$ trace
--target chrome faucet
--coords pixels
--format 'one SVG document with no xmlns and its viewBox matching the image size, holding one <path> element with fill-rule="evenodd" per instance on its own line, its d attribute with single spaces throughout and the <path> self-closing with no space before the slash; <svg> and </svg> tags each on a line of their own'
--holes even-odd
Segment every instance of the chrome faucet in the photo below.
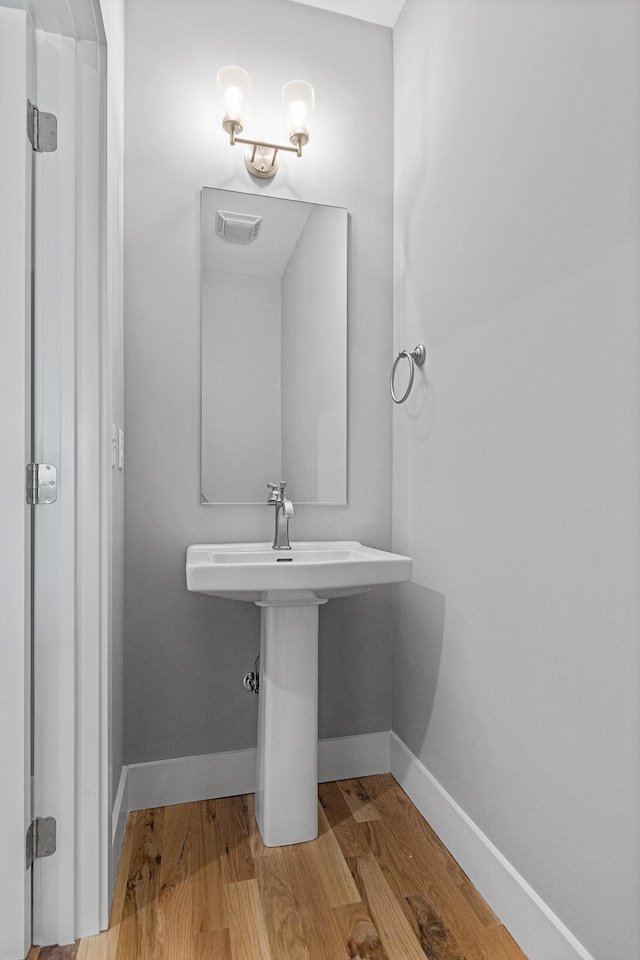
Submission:
<svg viewBox="0 0 640 960">
<path fill-rule="evenodd" d="M 275 531 L 272 549 L 277 550 L 290 550 L 288 525 L 290 518 L 295 516 L 293 503 L 289 500 L 286 494 L 286 481 L 280 481 L 279 485 L 267 481 L 267 485 L 271 491 L 267 500 L 267 504 L 275 506 Z"/>
</svg>

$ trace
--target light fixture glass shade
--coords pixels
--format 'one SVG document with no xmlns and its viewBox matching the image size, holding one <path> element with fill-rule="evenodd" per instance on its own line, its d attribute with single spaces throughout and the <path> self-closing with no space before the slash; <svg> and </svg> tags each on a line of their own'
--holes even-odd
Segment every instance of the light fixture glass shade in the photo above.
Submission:
<svg viewBox="0 0 640 960">
<path fill-rule="evenodd" d="M 313 85 L 305 81 L 297 80 L 287 83 L 283 88 L 283 118 L 284 134 L 291 143 L 300 148 L 312 139 L 315 131 L 315 97 Z"/>
<path fill-rule="evenodd" d="M 225 66 L 219 70 L 217 77 L 217 119 L 228 133 L 239 134 L 243 129 L 246 116 L 246 111 L 251 85 L 250 75 L 242 67 L 232 66 Z"/>
</svg>

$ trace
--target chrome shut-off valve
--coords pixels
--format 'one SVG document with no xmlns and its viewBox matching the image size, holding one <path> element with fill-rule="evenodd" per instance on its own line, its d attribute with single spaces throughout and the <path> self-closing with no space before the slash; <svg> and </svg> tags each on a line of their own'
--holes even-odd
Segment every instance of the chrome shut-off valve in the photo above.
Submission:
<svg viewBox="0 0 640 960">
<path fill-rule="evenodd" d="M 254 670 L 244 675 L 242 683 L 245 689 L 255 694 L 259 694 L 259 664 L 260 658 L 259 655 L 256 659 L 254 666 Z"/>
</svg>

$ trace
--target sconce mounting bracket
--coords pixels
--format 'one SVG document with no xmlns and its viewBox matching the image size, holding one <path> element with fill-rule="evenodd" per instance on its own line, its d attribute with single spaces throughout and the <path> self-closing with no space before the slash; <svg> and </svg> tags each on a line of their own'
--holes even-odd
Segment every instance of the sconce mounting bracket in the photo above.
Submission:
<svg viewBox="0 0 640 960">
<path fill-rule="evenodd" d="M 258 144 L 248 149 L 245 154 L 245 165 L 248 171 L 252 176 L 263 179 L 267 179 L 273 177 L 278 170 L 279 164 L 278 149 L 270 146 Z"/>
</svg>

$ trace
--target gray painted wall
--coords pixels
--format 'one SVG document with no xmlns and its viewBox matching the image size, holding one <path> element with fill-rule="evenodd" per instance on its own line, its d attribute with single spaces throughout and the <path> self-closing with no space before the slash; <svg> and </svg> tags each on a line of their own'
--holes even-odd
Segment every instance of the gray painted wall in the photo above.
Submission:
<svg viewBox="0 0 640 960">
<path fill-rule="evenodd" d="M 638 483 L 639 285 L 638 162 L 639 158 L 639 4 L 630 0 L 455 0 L 408 0 L 394 32 L 396 154 L 395 163 L 395 347 L 427 346 L 426 384 L 394 418 L 394 547 L 414 557 L 414 582 L 398 592 L 394 642 L 393 729 L 597 960 L 636 960 L 640 953 L 640 861 L 639 592 Z"/>
<path fill-rule="evenodd" d="M 191 542 L 266 540 L 273 534 L 271 507 L 200 506 L 200 190 L 203 185 L 258 192 L 347 207 L 350 212 L 349 364 L 349 506 L 341 507 L 300 506 L 291 527 L 294 539 L 357 539 L 381 548 L 391 546 L 391 413 L 386 384 L 391 350 L 392 269 L 392 33 L 386 28 L 282 0 L 235 0 L 231 3 L 190 0 L 127 0 L 125 224 L 125 353 L 127 430 L 125 644 L 125 760 L 133 762 L 243 748 L 256 745 L 257 703 L 241 686 L 241 676 L 252 667 L 258 651 L 259 610 L 252 605 L 190 595 L 185 588 L 185 548 Z M 390 726 L 390 609 L 386 589 L 332 602 L 321 612 L 320 735 L 327 737 L 385 730 Z M 280 135 L 280 92 L 284 82 L 301 76 L 316 85 L 317 137 L 301 160 L 284 155 L 275 182 L 256 185 L 245 171 L 240 146 L 232 149 L 214 120 L 217 68 L 231 62 L 246 66 L 254 82 L 251 116 L 245 132 L 269 139 Z"/>
</svg>

